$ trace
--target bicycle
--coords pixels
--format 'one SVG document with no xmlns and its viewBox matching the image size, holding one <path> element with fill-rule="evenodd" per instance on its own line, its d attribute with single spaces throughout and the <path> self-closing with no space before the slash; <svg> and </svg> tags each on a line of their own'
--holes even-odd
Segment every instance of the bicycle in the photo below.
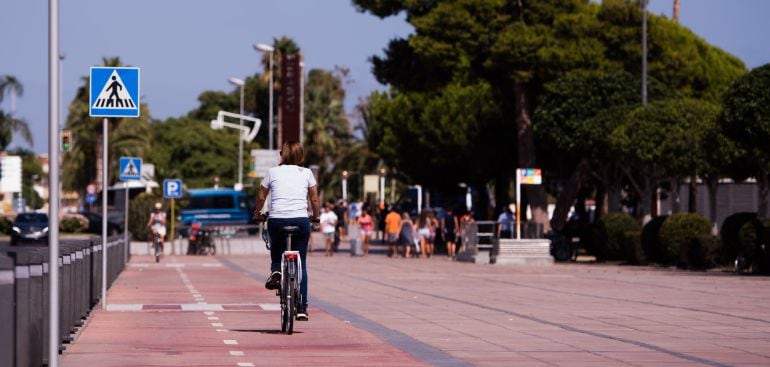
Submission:
<svg viewBox="0 0 770 367">
<path fill-rule="evenodd" d="M 300 232 L 300 227 L 296 225 L 288 225 L 280 228 L 287 236 L 287 246 L 281 257 L 281 279 L 280 288 L 276 291 L 276 295 L 280 297 L 281 311 L 281 331 L 289 336 L 293 333 L 294 321 L 297 316 L 297 310 L 302 301 L 301 298 L 300 285 L 302 281 L 302 262 L 299 251 L 291 251 L 292 236 Z M 262 230 L 262 237 L 265 242 L 267 249 L 270 249 L 270 241 L 267 227 L 268 213 L 264 214 L 265 223 Z"/>
<path fill-rule="evenodd" d="M 158 229 L 153 226 L 152 229 L 152 236 L 153 246 L 155 258 L 156 263 L 159 263 L 160 257 L 162 254 L 162 242 L 163 244 L 162 238 L 158 230 Z"/>
</svg>

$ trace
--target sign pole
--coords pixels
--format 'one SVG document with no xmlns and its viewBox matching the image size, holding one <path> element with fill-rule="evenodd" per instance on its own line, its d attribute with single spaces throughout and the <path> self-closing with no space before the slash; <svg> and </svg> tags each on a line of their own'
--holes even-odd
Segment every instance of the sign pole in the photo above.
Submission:
<svg viewBox="0 0 770 367">
<path fill-rule="evenodd" d="M 516 236 L 517 240 L 521 238 L 521 226 L 520 222 L 521 204 L 520 205 L 521 200 L 520 196 L 521 186 L 521 169 L 516 168 L 516 179 L 515 177 L 516 187 Z"/>
<path fill-rule="evenodd" d="M 171 250 L 171 254 L 175 256 L 175 230 L 174 226 L 175 222 L 175 199 L 171 197 L 171 217 L 170 228 Z"/>
<path fill-rule="evenodd" d="M 59 168 L 59 133 L 60 129 L 58 117 L 59 105 L 59 94 L 57 86 L 59 82 L 59 70 L 57 66 L 59 54 L 59 0 L 49 0 L 49 33 L 49 49 L 48 62 L 49 79 L 48 83 L 49 99 L 49 124 L 48 128 L 49 148 L 50 169 L 49 176 L 49 235 L 49 302 L 48 315 L 49 319 L 48 328 L 49 337 L 48 354 L 49 359 L 48 365 L 52 367 L 58 367 L 59 346 L 60 342 L 59 327 L 60 304 L 59 299 L 59 271 L 58 260 L 60 255 L 59 250 L 59 199 L 60 195 L 59 184 L 60 173 Z"/>
<path fill-rule="evenodd" d="M 128 242 L 128 235 L 129 213 L 129 196 L 128 181 L 124 181 L 125 195 L 125 208 L 124 231 L 124 245 L 125 249 L 124 254 L 124 264 L 128 262 L 128 257 L 130 244 Z"/>
<path fill-rule="evenodd" d="M 103 120 L 103 132 L 102 175 L 102 279 L 101 300 L 102 310 L 106 310 L 106 304 L 107 300 L 106 296 L 107 280 L 107 258 L 108 254 L 107 243 L 107 223 L 108 189 L 108 177 L 107 173 L 108 167 L 108 120 L 105 116 Z"/>
</svg>

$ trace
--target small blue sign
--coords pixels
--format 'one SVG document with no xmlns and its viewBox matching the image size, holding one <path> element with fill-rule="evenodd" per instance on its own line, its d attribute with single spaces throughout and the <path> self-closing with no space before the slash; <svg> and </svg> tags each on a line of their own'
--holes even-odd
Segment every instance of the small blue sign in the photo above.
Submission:
<svg viewBox="0 0 770 367">
<path fill-rule="evenodd" d="M 119 177 L 121 181 L 137 180 L 141 180 L 141 174 L 142 158 L 132 157 L 120 157 L 120 175 Z"/>
<path fill-rule="evenodd" d="M 96 195 L 92 193 L 87 193 L 85 199 L 86 203 L 88 204 L 92 204 L 96 202 Z"/>
<path fill-rule="evenodd" d="M 182 197 L 182 181 L 179 179 L 166 179 L 164 181 L 163 188 L 164 198 L 177 199 Z"/>
<path fill-rule="evenodd" d="M 93 117 L 140 117 L 140 88 L 139 79 L 140 69 L 129 67 L 91 67 L 90 72 L 90 82 L 89 115 Z"/>
</svg>

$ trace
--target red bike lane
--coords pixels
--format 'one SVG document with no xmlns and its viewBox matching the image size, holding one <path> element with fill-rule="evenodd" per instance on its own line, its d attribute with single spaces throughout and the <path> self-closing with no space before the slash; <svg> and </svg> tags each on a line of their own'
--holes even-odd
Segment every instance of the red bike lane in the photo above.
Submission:
<svg viewBox="0 0 770 367">
<path fill-rule="evenodd" d="M 348 321 L 337 318 L 311 305 L 309 322 L 295 322 L 295 334 L 287 335 L 281 334 L 278 299 L 274 292 L 266 290 L 260 281 L 235 270 L 213 257 L 164 257 L 158 265 L 149 257 L 136 256 L 108 293 L 107 310 L 96 310 L 76 339 L 60 358 L 60 365 L 77 367 L 100 366 L 232 366 L 289 365 L 356 366 L 362 365 L 419 366 L 425 363 L 367 331 L 355 327 Z M 250 269 L 257 273 L 265 269 Z"/>
</svg>

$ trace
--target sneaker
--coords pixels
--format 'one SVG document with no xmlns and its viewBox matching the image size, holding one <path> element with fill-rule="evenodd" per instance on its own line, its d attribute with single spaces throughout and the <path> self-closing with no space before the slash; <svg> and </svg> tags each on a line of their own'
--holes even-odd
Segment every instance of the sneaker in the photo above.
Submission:
<svg viewBox="0 0 770 367">
<path fill-rule="evenodd" d="M 308 321 L 309 319 L 307 311 L 307 306 L 298 306 L 296 319 L 299 321 Z"/>
<path fill-rule="evenodd" d="M 266 289 L 271 290 L 276 290 L 280 288 L 281 272 L 279 271 L 273 271 L 268 279 L 265 284 Z"/>
</svg>

